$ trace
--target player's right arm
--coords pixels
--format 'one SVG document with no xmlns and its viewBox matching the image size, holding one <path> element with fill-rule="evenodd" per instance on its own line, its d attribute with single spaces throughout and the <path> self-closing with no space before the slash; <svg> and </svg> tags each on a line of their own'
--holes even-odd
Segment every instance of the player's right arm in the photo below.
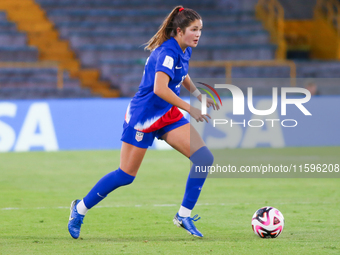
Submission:
<svg viewBox="0 0 340 255">
<path fill-rule="evenodd" d="M 186 102 L 176 95 L 168 86 L 170 79 L 170 77 L 166 73 L 159 71 L 157 71 L 155 76 L 154 91 L 155 94 L 170 104 L 175 106 L 188 112 L 197 122 L 200 121 L 204 121 L 208 122 L 207 115 L 210 119 L 211 118 L 208 114 L 206 115 L 202 115 L 200 110 L 194 107 L 192 107 Z"/>
</svg>

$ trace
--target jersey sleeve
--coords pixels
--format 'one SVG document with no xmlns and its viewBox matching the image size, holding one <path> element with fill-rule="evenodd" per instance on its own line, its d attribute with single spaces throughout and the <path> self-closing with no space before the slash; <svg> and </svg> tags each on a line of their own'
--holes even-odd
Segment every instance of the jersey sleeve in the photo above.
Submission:
<svg viewBox="0 0 340 255">
<path fill-rule="evenodd" d="M 177 57 L 175 53 L 171 50 L 168 49 L 168 50 L 165 49 L 161 51 L 160 52 L 158 56 L 156 65 L 155 72 L 161 71 L 165 73 L 169 76 L 171 80 L 174 79 L 175 75 L 175 65 L 177 62 Z"/>
</svg>

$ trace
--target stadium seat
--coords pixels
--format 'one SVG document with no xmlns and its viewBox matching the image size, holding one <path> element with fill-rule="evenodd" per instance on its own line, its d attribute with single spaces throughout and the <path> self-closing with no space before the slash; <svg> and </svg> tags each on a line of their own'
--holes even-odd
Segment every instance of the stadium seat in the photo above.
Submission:
<svg viewBox="0 0 340 255">
<path fill-rule="evenodd" d="M 13 31 L 7 31 L 5 32 L 0 32 L 0 47 L 2 46 L 6 46 L 10 45 L 15 46 L 21 46 L 23 47 L 27 45 L 27 39 L 26 34 Z"/>
<path fill-rule="evenodd" d="M 0 49 L 0 61 L 20 61 L 27 62 L 31 61 L 31 62 L 39 60 L 38 59 L 38 53 L 37 49 L 33 47 L 23 46 L 1 46 Z"/>
<path fill-rule="evenodd" d="M 0 100 L 21 99 L 43 99 L 66 98 L 85 98 L 94 97 L 94 96 L 89 89 L 75 88 L 65 88 L 61 90 L 56 88 L 41 88 L 37 87 L 27 88 L 0 88 Z"/>
<path fill-rule="evenodd" d="M 1 12 L 0 10 L 0 22 L 7 22 L 7 16 L 5 12 Z"/>
<path fill-rule="evenodd" d="M 92 1 L 87 0 L 79 1 L 61 0 L 36 0 L 45 9 L 48 16 L 58 29 L 62 38 L 69 40 L 73 49 L 76 53 L 84 67 L 93 68 L 100 68 L 102 78 L 111 81 L 111 86 L 120 88 L 123 96 L 132 96 L 137 90 L 143 71 L 143 65 L 137 64 L 117 66 L 105 61 L 123 61 L 128 59 L 135 63 L 148 57 L 149 52 L 144 51 L 144 45 L 156 32 L 163 19 L 176 4 L 181 4 L 198 11 L 204 20 L 204 36 L 201 40 L 197 54 L 193 54 L 193 60 L 273 59 L 275 54 L 276 46 L 270 43 L 269 34 L 264 29 L 261 23 L 255 19 L 254 11 L 250 9 L 242 10 L 243 9 L 228 10 L 218 1 L 194 1 L 174 1 L 170 3 L 156 0 L 147 1 L 142 3 L 138 1 L 110 1 L 106 0 Z M 215 75 L 221 76 L 224 70 Z"/>
<path fill-rule="evenodd" d="M 12 23 L 13 22 L 9 22 L 6 20 L 0 20 L 0 32 L 17 32 L 17 28 L 16 24 Z M 0 13 L 4 13 L 2 12 L 0 12 Z M 6 17 L 5 14 L 4 17 Z"/>
<path fill-rule="evenodd" d="M 53 21 L 62 38 L 69 40 L 72 47 L 84 67 L 101 69 L 101 79 L 109 80 L 113 88 L 119 87 L 123 96 L 132 96 L 138 88 L 143 71 L 144 63 L 150 52 L 144 51 L 145 44 L 156 32 L 163 19 L 176 4 L 180 4 L 198 11 L 203 18 L 204 27 L 198 48 L 193 51 L 192 60 L 265 60 L 274 59 L 277 47 L 271 43 L 269 34 L 264 28 L 261 22 L 255 18 L 254 8 L 255 0 L 239 1 L 233 1 L 234 5 L 227 4 L 223 1 L 207 1 L 199 0 L 194 2 L 187 0 L 182 1 L 176 0 L 169 2 L 151 0 L 142 2 L 134 0 L 128 1 L 92 0 L 36 0 L 45 9 L 49 19 Z M 236 78 L 247 77 L 289 77 L 289 67 L 256 67 L 238 68 L 234 67 L 232 76 Z M 297 64 L 298 78 L 313 72 L 317 75 L 321 74 L 319 70 L 326 70 L 322 75 L 336 75 L 337 63 L 332 64 L 333 68 L 320 68 L 324 63 L 311 63 L 306 66 L 302 62 Z M 225 68 L 194 68 L 190 70 L 192 77 L 212 77 L 221 78 L 225 77 Z"/>
<path fill-rule="evenodd" d="M 92 96 L 88 89 L 82 90 L 79 80 L 70 77 L 69 73 L 65 71 L 63 74 L 63 84 L 65 91 L 62 92 L 57 89 L 58 79 L 58 72 L 56 68 L 19 67 L 8 66 L 0 68 L 0 99 L 31 98 L 43 98 L 45 94 L 48 98 L 81 97 L 90 97 Z M 39 61 L 39 53 L 37 48 L 28 46 L 28 39 L 26 34 L 18 31 L 16 24 L 8 21 L 7 16 L 5 12 L 0 12 L 0 62 L 30 62 L 35 63 Z"/>
</svg>

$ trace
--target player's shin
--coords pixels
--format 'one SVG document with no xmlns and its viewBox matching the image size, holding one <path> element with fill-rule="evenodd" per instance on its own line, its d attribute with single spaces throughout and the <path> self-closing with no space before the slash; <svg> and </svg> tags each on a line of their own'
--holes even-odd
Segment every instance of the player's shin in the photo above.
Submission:
<svg viewBox="0 0 340 255">
<path fill-rule="evenodd" d="M 191 217 L 191 211 L 194 207 L 199 197 L 202 188 L 208 173 L 208 171 L 197 172 L 196 166 L 198 166 L 202 169 L 207 169 L 212 165 L 214 158 L 210 150 L 205 146 L 204 146 L 191 155 L 190 159 L 193 164 L 190 171 L 189 176 L 187 180 L 185 192 L 181 207 L 178 213 L 182 217 Z"/>
<path fill-rule="evenodd" d="M 134 181 L 135 177 L 128 174 L 119 168 L 117 170 L 110 173 L 106 175 L 97 182 L 97 183 L 91 190 L 84 198 L 83 200 L 85 205 L 88 210 L 97 204 L 102 200 L 111 192 L 117 188 L 123 186 L 130 184 Z"/>
</svg>

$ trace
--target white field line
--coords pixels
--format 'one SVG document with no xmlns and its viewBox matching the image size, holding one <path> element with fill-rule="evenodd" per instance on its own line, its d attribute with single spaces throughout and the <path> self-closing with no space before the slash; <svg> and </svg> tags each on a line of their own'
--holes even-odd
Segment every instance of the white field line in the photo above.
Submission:
<svg viewBox="0 0 340 255">
<path fill-rule="evenodd" d="M 178 207 L 181 205 L 177 204 L 155 204 L 151 205 L 146 204 L 142 205 L 116 205 L 98 206 L 94 207 L 97 208 L 111 208 L 126 207 L 130 208 L 135 207 Z M 46 210 L 65 209 L 69 209 L 70 207 L 63 206 L 60 206 L 56 207 L 42 207 L 22 208 L 14 207 L 0 208 L 0 211 L 21 210 Z M 233 206 L 252 205 L 257 205 L 260 203 L 197 203 L 196 206 Z M 275 207 L 277 205 L 283 205 L 292 204 L 296 205 L 303 204 L 334 204 L 334 202 L 288 202 L 284 203 L 275 203 Z"/>
</svg>

